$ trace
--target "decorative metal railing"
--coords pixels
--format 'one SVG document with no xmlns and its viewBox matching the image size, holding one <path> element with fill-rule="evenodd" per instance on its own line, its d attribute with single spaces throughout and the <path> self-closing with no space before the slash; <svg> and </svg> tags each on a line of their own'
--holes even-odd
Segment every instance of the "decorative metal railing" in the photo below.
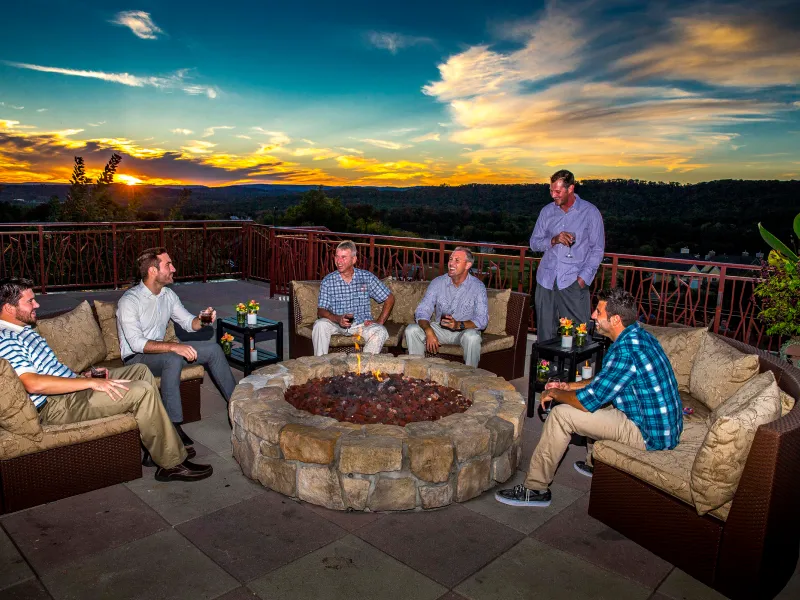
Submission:
<svg viewBox="0 0 800 600">
<path fill-rule="evenodd" d="M 458 245 L 470 247 L 476 256 L 475 269 L 487 286 L 533 293 L 539 259 L 523 246 L 330 232 L 323 227 L 292 228 L 259 226 L 248 221 L 151 222 L 22 224 L 0 225 L 0 276 L 23 276 L 32 279 L 41 293 L 63 289 L 82 289 L 125 286 L 137 279 L 136 258 L 145 247 L 166 246 L 178 267 L 177 280 L 199 280 L 237 278 L 270 281 L 270 296 L 288 293 L 289 282 L 295 279 L 318 279 L 334 269 L 333 256 L 337 242 L 351 238 L 359 248 L 359 265 L 381 276 L 426 281 L 445 272 L 448 255 Z M 658 325 L 677 323 L 693 326 L 710 326 L 713 331 L 765 348 L 776 349 L 780 339 L 765 334 L 763 325 L 757 320 L 758 306 L 752 293 L 755 278 L 760 277 L 759 265 L 730 264 L 696 260 L 670 259 L 608 253 L 592 285 L 593 294 L 604 287 L 621 286 L 633 293 L 645 320 Z M 531 330 L 536 321 L 532 314 Z"/>
<path fill-rule="evenodd" d="M 523 246 L 331 232 L 312 229 L 271 227 L 268 235 L 260 239 L 272 249 L 269 275 L 271 295 L 288 293 L 289 282 L 295 279 L 319 279 L 334 269 L 333 257 L 336 245 L 344 239 L 352 239 L 359 249 L 359 266 L 373 272 L 380 277 L 391 277 L 414 280 L 429 280 L 445 272 L 449 253 L 457 246 L 467 246 L 474 252 L 476 273 L 489 288 L 508 288 L 532 294 L 535 287 L 535 273 L 540 259 Z M 754 281 L 760 274 L 760 266 L 684 259 L 671 259 L 607 253 L 592 285 L 593 297 L 603 287 L 622 286 L 635 296 L 644 319 L 655 325 L 678 323 L 691 326 L 709 326 L 712 331 L 761 347 L 777 349 L 779 339 L 765 334 L 763 324 L 757 320 L 758 307 L 752 293 Z M 535 314 L 532 310 L 530 329 L 534 330 Z"/>
</svg>

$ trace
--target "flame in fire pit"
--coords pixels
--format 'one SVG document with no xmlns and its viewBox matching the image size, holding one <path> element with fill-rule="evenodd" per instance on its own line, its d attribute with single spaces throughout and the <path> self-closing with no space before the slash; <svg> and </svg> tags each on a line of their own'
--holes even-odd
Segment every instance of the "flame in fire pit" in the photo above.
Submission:
<svg viewBox="0 0 800 600">
<path fill-rule="evenodd" d="M 360 344 L 363 340 L 360 334 L 360 327 L 358 333 L 354 337 L 354 342 L 355 348 L 357 355 L 357 374 L 361 375 L 361 349 Z"/>
<path fill-rule="evenodd" d="M 384 378 L 380 370 L 376 370 L 372 372 L 373 377 L 379 382 L 383 382 Z"/>
</svg>

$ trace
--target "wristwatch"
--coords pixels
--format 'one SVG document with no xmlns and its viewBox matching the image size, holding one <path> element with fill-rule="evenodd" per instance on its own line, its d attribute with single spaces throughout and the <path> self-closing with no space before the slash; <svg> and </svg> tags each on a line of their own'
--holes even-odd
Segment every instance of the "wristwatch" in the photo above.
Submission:
<svg viewBox="0 0 800 600">
<path fill-rule="evenodd" d="M 459 328 L 458 326 L 459 331 L 463 331 L 465 328 L 465 326 L 464 321 L 459 321 Z"/>
</svg>

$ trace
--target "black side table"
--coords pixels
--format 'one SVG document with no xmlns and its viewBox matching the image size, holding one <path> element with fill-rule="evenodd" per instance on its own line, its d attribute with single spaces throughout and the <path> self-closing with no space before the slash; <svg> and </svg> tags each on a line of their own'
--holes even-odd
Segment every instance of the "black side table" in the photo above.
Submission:
<svg viewBox="0 0 800 600">
<path fill-rule="evenodd" d="M 530 359 L 527 416 L 534 417 L 536 406 L 535 393 L 544 389 L 545 382 L 537 382 L 537 367 L 540 359 L 546 359 L 557 364 L 557 372 L 562 375 L 566 367 L 567 382 L 575 382 L 576 368 L 585 360 L 593 356 L 595 357 L 595 371 L 601 367 L 605 348 L 603 343 L 592 338 L 588 338 L 585 345 L 581 347 L 575 346 L 574 339 L 572 348 L 561 348 L 561 338 L 557 338 L 540 342 L 534 343 Z"/>
<path fill-rule="evenodd" d="M 256 325 L 239 324 L 236 317 L 228 317 L 217 320 L 216 337 L 218 344 L 225 332 L 235 332 L 243 338 L 243 346 L 232 349 L 231 355 L 227 356 L 228 363 L 243 370 L 245 376 L 251 375 L 252 371 L 261 367 L 283 361 L 283 322 L 258 317 Z M 257 360 L 252 361 L 250 355 L 250 344 L 257 334 L 266 331 L 276 331 L 276 352 L 272 353 L 261 349 L 257 349 Z"/>
</svg>

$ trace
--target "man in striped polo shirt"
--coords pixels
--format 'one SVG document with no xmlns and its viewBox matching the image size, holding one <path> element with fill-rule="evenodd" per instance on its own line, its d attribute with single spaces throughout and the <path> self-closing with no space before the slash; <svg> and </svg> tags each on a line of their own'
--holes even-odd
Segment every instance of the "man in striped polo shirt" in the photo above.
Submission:
<svg viewBox="0 0 800 600">
<path fill-rule="evenodd" d="M 160 481 L 195 481 L 210 476 L 213 471 L 211 466 L 192 463 L 187 458 L 187 453 L 164 409 L 152 374 L 143 364 L 109 370 L 107 378 L 92 378 L 88 372 L 80 376 L 59 361 L 45 340 L 34 330 L 37 320 L 36 310 L 39 306 L 35 299 L 31 281 L 19 278 L 0 279 L 0 357 L 8 361 L 20 379 L 39 413 L 39 420 L 43 425 L 62 424 L 91 420 L 124 413 L 131 413 L 137 422 L 142 442 L 158 467 L 154 477 Z"/>
</svg>

